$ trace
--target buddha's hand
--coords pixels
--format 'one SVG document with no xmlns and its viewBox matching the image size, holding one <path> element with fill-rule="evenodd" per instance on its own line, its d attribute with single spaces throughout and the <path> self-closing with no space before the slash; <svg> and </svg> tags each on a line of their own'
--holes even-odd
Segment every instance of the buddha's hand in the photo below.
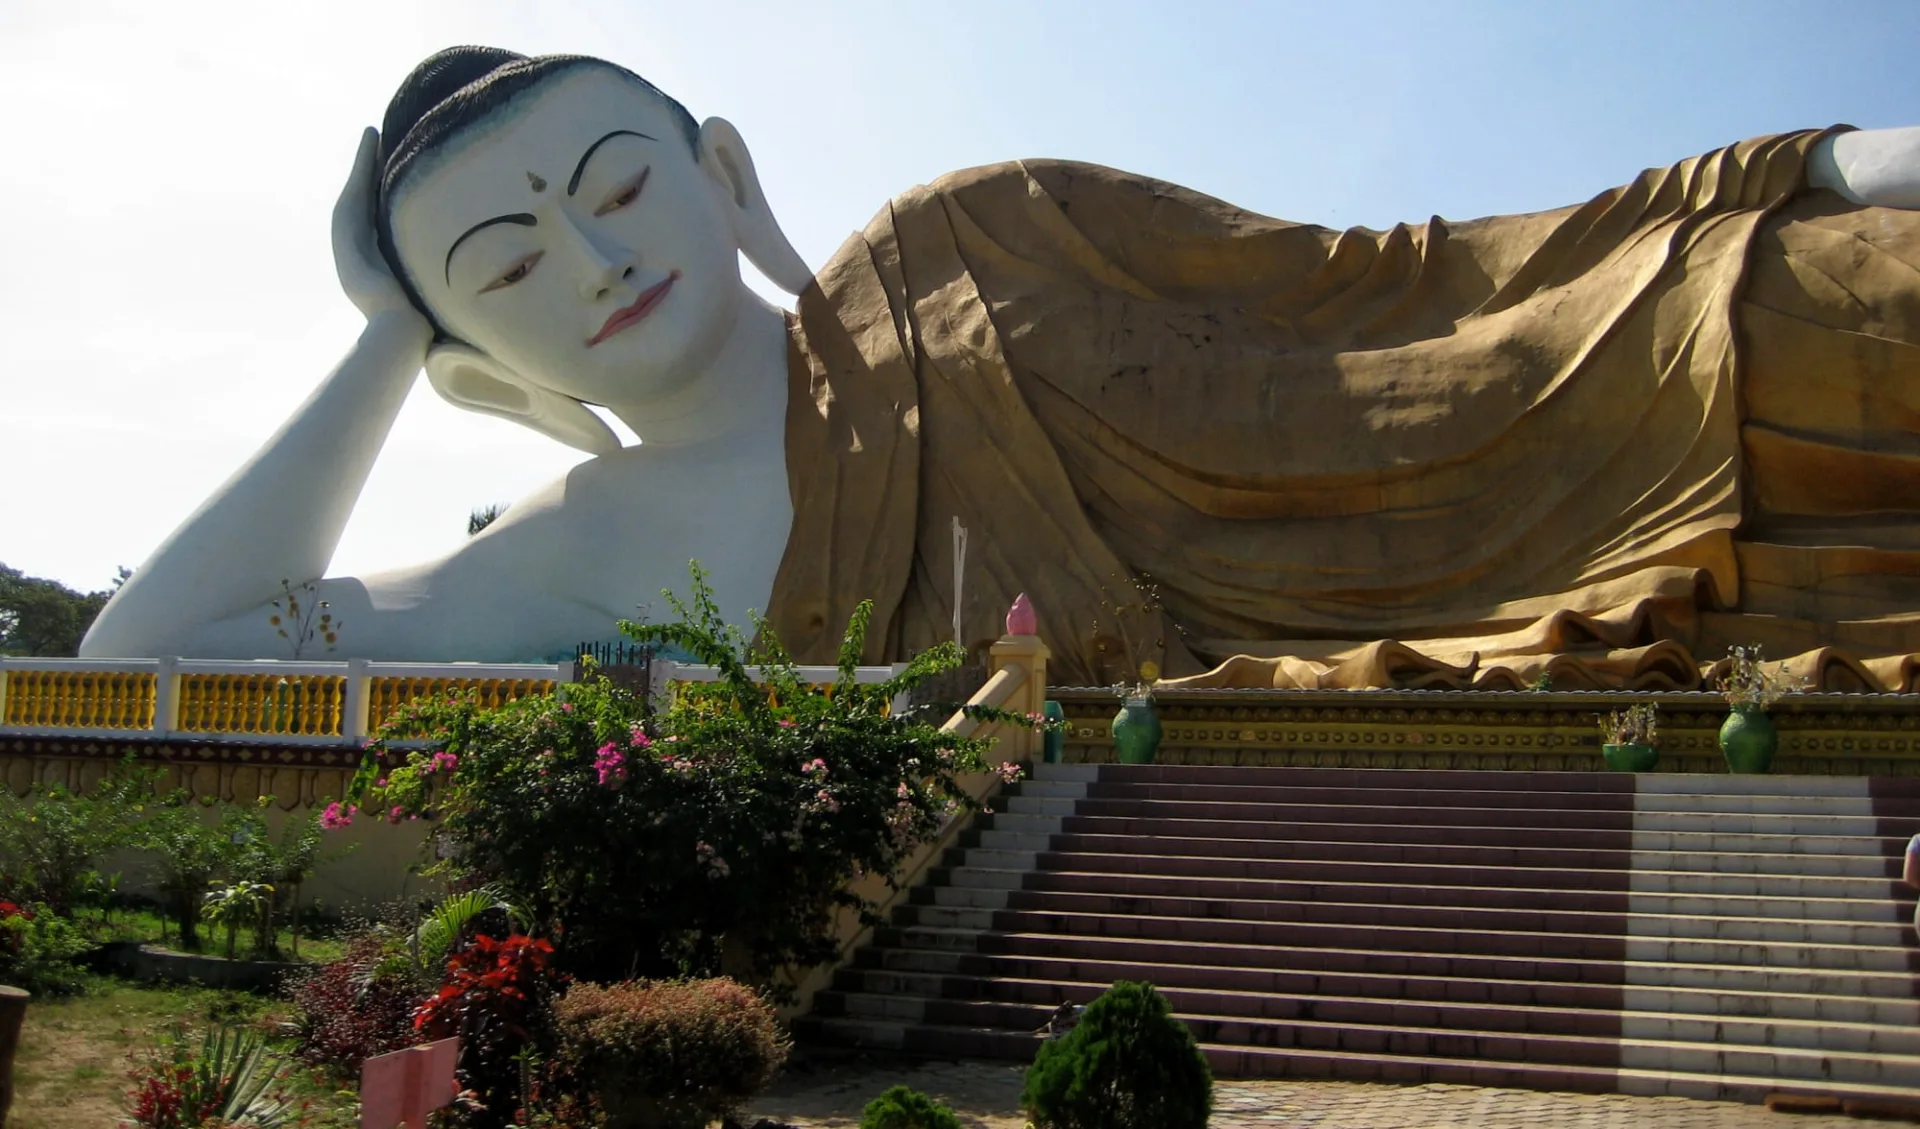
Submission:
<svg viewBox="0 0 1920 1129">
<path fill-rule="evenodd" d="M 375 218 L 380 172 L 377 159 L 379 136 L 377 129 L 369 128 L 363 133 L 351 174 L 335 206 L 332 222 L 332 242 L 337 274 L 348 299 L 370 320 L 380 314 L 408 316 L 425 322 L 394 275 L 378 246 Z"/>
</svg>

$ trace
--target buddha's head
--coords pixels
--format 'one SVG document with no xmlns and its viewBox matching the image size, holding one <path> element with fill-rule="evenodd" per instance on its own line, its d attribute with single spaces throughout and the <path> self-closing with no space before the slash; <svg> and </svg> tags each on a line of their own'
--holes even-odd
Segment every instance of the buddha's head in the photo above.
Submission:
<svg viewBox="0 0 1920 1129">
<path fill-rule="evenodd" d="M 601 453 L 618 447 L 618 441 L 584 403 L 630 408 L 678 391 L 716 356 L 752 297 L 737 266 L 741 252 L 776 284 L 798 293 L 811 276 L 774 221 L 744 144 L 733 126 L 717 118 L 698 124 L 681 105 L 627 69 L 578 55 L 529 58 L 489 48 L 461 47 L 435 54 L 408 76 L 388 107 L 381 133 L 381 188 L 376 219 L 382 251 L 438 335 L 425 366 L 436 390 L 458 405 L 522 422 L 581 449 Z"/>
</svg>

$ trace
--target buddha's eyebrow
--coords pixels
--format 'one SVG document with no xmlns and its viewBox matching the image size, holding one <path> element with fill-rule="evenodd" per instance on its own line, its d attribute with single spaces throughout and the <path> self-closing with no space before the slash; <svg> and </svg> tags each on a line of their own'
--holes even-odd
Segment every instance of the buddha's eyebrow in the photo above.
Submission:
<svg viewBox="0 0 1920 1129">
<path fill-rule="evenodd" d="M 607 141 L 618 136 L 632 136 L 648 140 L 658 140 L 650 135 L 630 130 L 615 130 L 603 136 L 586 149 L 567 183 L 567 196 L 574 196 L 588 161 L 596 150 Z"/>
<path fill-rule="evenodd" d="M 447 253 L 445 269 L 446 279 L 450 286 L 450 272 L 452 255 L 465 240 L 488 227 L 500 224 L 513 224 L 523 226 L 537 226 L 537 219 L 527 212 L 490 218 L 473 226 L 455 240 Z"/>
</svg>

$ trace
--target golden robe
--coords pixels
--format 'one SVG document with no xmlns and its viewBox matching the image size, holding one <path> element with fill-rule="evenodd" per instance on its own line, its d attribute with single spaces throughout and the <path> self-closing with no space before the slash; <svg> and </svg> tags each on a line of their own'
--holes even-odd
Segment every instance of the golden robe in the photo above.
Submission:
<svg viewBox="0 0 1920 1129">
<path fill-rule="evenodd" d="M 828 661 L 857 602 L 876 601 L 867 659 L 883 662 L 954 635 L 953 518 L 970 531 L 960 618 L 969 645 L 991 641 L 1016 594 L 1030 593 L 1058 682 L 1113 683 L 1148 658 L 1194 685 L 1523 687 L 1544 671 L 1561 687 L 1693 687 L 1728 644 L 1759 642 L 1832 688 L 1912 689 L 1920 661 L 1920 411 L 1920 214 L 1855 206 L 1804 185 L 1808 132 L 1754 140 L 1648 172 L 1577 207 L 1530 215 L 1341 231 L 1265 218 L 1170 184 L 1086 164 L 1031 160 L 962 171 L 897 198 L 821 270 L 792 322 L 787 443 L 795 520 L 769 609 L 770 624 L 799 657 Z M 1158 598 L 1138 599 L 1131 578 L 1145 576 Z"/>
</svg>

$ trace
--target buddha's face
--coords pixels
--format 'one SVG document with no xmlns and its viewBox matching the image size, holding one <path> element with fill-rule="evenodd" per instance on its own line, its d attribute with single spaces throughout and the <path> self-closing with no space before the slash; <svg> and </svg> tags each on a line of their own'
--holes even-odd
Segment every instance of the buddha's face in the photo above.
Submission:
<svg viewBox="0 0 1920 1129">
<path fill-rule="evenodd" d="M 659 99 L 613 71 L 590 66 L 557 76 L 498 111 L 495 119 L 462 134 L 403 185 L 392 205 L 393 244 L 417 291 L 449 331 L 536 383 L 584 402 L 619 406 L 674 390 L 699 373 L 730 333 L 745 297 L 725 186 L 702 166 L 674 117 Z"/>
</svg>

